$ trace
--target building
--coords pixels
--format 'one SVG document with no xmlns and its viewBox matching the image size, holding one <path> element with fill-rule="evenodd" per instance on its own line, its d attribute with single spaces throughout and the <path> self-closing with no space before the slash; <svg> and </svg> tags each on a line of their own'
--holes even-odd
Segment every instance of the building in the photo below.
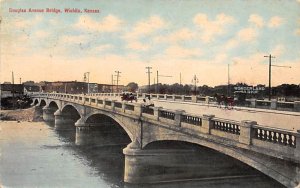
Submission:
<svg viewBox="0 0 300 188">
<path fill-rule="evenodd" d="M 87 93 L 87 85 L 85 82 L 69 81 L 64 82 L 60 81 L 56 81 L 58 82 L 45 82 L 43 87 L 42 85 L 42 92 L 53 93 L 53 92 L 58 93 L 63 93 L 78 94 Z"/>
<path fill-rule="evenodd" d="M 114 85 L 105 84 L 91 83 L 72 81 L 58 81 L 54 82 L 44 82 L 44 83 L 41 87 L 41 91 L 44 92 L 51 93 L 55 92 L 56 93 L 67 93 L 74 94 L 93 93 L 101 93 L 118 92 L 116 91 L 121 92 L 125 89 L 125 86 L 121 85 L 118 86 Z"/>
<path fill-rule="evenodd" d="M 13 97 L 14 95 L 14 97 L 21 96 L 24 94 L 24 85 L 22 84 L 1 84 L 0 87 L 0 92 L 1 98 Z"/>
</svg>

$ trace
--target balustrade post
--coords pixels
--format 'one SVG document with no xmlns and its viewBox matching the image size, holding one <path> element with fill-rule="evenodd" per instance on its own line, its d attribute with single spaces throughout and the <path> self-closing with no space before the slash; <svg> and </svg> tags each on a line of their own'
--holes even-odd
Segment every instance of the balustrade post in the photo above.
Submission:
<svg viewBox="0 0 300 188">
<path fill-rule="evenodd" d="M 257 102 L 257 100 L 256 99 L 252 99 L 250 100 L 251 104 L 250 107 L 252 108 L 256 108 Z"/>
<path fill-rule="evenodd" d="M 250 145 L 251 143 L 252 138 L 253 136 L 253 132 L 252 134 L 253 130 L 252 129 L 253 125 L 257 125 L 257 122 L 255 121 L 245 120 L 241 122 L 240 129 L 239 142 L 243 144 Z"/>
<path fill-rule="evenodd" d="M 181 97 L 182 102 L 183 101 L 185 101 L 185 96 L 183 94 Z"/>
<path fill-rule="evenodd" d="M 204 129 L 202 129 L 204 133 L 210 134 L 211 133 L 211 129 L 213 129 L 214 123 L 212 119 L 216 116 L 214 115 L 208 114 L 204 114 L 202 118 L 202 128 Z"/>
<path fill-rule="evenodd" d="M 176 126 L 180 127 L 181 126 L 182 116 L 182 114 L 186 111 L 182 110 L 176 110 L 175 113 L 174 121 L 175 121 Z"/>
<path fill-rule="evenodd" d="M 125 112 L 126 108 L 126 102 L 124 100 L 122 103 L 122 112 Z"/>
<path fill-rule="evenodd" d="M 87 104 L 91 105 L 91 95 L 88 99 L 88 101 L 89 103 Z"/>
<path fill-rule="evenodd" d="M 161 107 L 154 107 L 153 110 L 154 112 L 154 116 L 156 120 L 159 120 L 159 115 L 160 115 L 159 111 L 163 108 Z"/>
<path fill-rule="evenodd" d="M 117 100 L 111 100 L 111 105 L 112 111 L 115 111 L 115 101 Z"/>
<path fill-rule="evenodd" d="M 134 114 L 138 116 L 141 116 L 142 114 L 142 104 L 138 103 L 137 102 L 134 106 Z"/>
<path fill-rule="evenodd" d="M 103 108 L 107 107 L 106 106 L 106 104 L 107 98 L 104 98 L 103 101 Z"/>
<path fill-rule="evenodd" d="M 146 94 L 144 93 L 142 93 L 142 98 L 145 99 L 146 98 Z"/>
<path fill-rule="evenodd" d="M 175 94 L 172 95 L 172 100 L 175 101 L 176 97 L 175 99 Z"/>
<path fill-rule="evenodd" d="M 205 103 L 208 104 L 209 104 L 210 97 L 208 96 L 206 96 L 205 99 Z"/>
<path fill-rule="evenodd" d="M 277 100 L 275 99 L 271 99 L 270 109 L 276 110 L 277 108 Z"/>
<path fill-rule="evenodd" d="M 167 94 L 164 94 L 164 99 L 167 100 Z"/>
<path fill-rule="evenodd" d="M 296 158 L 300 159 L 300 129 L 298 130 L 297 131 L 297 135 L 295 137 L 296 140 L 295 141 L 296 146 L 295 151 L 295 158 Z"/>
<path fill-rule="evenodd" d="M 300 112 L 300 101 L 294 101 L 294 111 L 299 112 Z"/>
<path fill-rule="evenodd" d="M 192 95 L 191 98 L 191 99 L 193 103 L 197 103 L 197 96 L 196 95 Z"/>
<path fill-rule="evenodd" d="M 98 98 L 98 97 L 95 98 L 96 101 L 95 102 L 97 107 L 99 105 Z"/>
</svg>

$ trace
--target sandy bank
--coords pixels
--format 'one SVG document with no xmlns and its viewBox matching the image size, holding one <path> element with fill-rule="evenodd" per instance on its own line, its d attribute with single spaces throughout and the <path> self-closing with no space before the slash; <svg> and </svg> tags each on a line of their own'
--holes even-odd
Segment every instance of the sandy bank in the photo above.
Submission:
<svg viewBox="0 0 300 188">
<path fill-rule="evenodd" d="M 0 110 L 0 120 L 9 121 L 38 121 L 42 120 L 41 115 L 41 109 L 38 109 L 38 107 L 33 107 L 26 109 L 8 110 Z"/>
</svg>

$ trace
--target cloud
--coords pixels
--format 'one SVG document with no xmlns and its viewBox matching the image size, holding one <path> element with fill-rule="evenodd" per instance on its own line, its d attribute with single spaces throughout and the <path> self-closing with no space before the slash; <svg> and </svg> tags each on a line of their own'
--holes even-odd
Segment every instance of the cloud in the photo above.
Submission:
<svg viewBox="0 0 300 188">
<path fill-rule="evenodd" d="M 272 49 L 271 52 L 272 55 L 277 56 L 277 57 L 282 55 L 285 51 L 285 46 L 280 44 L 281 45 L 274 46 L 276 47 Z"/>
<path fill-rule="evenodd" d="M 104 45 L 100 45 L 92 49 L 95 50 L 93 51 L 100 52 L 112 49 L 114 48 L 114 46 L 110 44 L 102 44 Z"/>
<path fill-rule="evenodd" d="M 269 20 L 268 25 L 271 29 L 272 28 L 278 27 L 283 24 L 284 19 L 278 16 L 275 16 L 273 17 Z"/>
<path fill-rule="evenodd" d="M 264 26 L 264 21 L 262 17 L 256 14 L 252 14 L 252 16 L 251 14 L 248 20 L 249 22 L 254 24 L 256 26 L 260 28 Z"/>
<path fill-rule="evenodd" d="M 202 54 L 201 50 L 197 49 L 190 49 L 184 48 L 178 45 L 175 45 L 171 46 L 165 50 L 165 55 L 170 58 L 186 58 L 196 56 L 200 56 Z"/>
<path fill-rule="evenodd" d="M 136 41 L 129 41 L 127 44 L 126 48 L 138 51 L 146 51 L 151 47 L 148 45 L 140 43 L 142 42 Z"/>
<path fill-rule="evenodd" d="M 298 29 L 296 29 L 295 32 L 296 35 L 300 36 L 300 28 Z"/>
<path fill-rule="evenodd" d="M 141 37 L 143 37 L 151 34 L 161 29 L 166 27 L 167 24 L 166 23 L 163 19 L 158 16 L 151 16 L 146 20 L 140 21 L 136 23 L 130 31 L 126 33 L 123 37 L 124 38 L 128 40 L 135 40 Z"/>
<path fill-rule="evenodd" d="M 236 22 L 236 21 L 233 17 L 223 14 L 218 14 L 215 19 L 215 20 L 210 21 L 207 16 L 208 15 L 200 13 L 196 15 L 193 20 L 194 24 L 200 28 L 202 32 L 201 34 L 201 38 L 203 41 L 204 42 L 209 42 L 213 40 L 214 38 L 215 37 L 224 34 L 226 26 L 227 26 Z"/>
<path fill-rule="evenodd" d="M 34 16 L 36 17 L 26 19 L 18 17 L 19 18 L 17 18 L 13 21 L 12 22 L 14 26 L 14 27 L 19 28 L 27 28 L 32 27 L 37 24 L 39 24 L 42 20 L 43 22 L 43 17 L 39 15 Z"/>
<path fill-rule="evenodd" d="M 59 41 L 63 44 L 77 44 L 81 43 L 86 42 L 87 38 L 87 36 L 83 35 L 65 35 L 61 36 L 61 37 Z"/>
<path fill-rule="evenodd" d="M 78 21 L 74 26 L 79 29 L 84 30 L 94 31 L 99 32 L 115 32 L 119 31 L 122 27 L 123 21 L 117 17 L 113 15 L 109 15 L 105 17 L 101 20 L 95 20 L 89 16 L 85 15 L 79 17 Z"/>
<path fill-rule="evenodd" d="M 252 28 L 248 27 L 248 28 L 241 29 L 237 34 L 238 39 L 241 41 L 249 42 L 255 40 L 257 38 L 258 34 L 256 30 Z"/>
<path fill-rule="evenodd" d="M 166 36 L 159 36 L 154 38 L 154 41 L 157 42 L 163 42 L 176 43 L 182 41 L 190 40 L 194 38 L 196 35 L 196 33 L 187 28 L 182 28 Z"/>
<path fill-rule="evenodd" d="M 127 42 L 126 48 L 138 51 L 146 51 L 150 49 L 150 45 L 144 44 L 140 42 L 140 38 L 143 37 L 148 36 L 152 34 L 161 29 L 165 28 L 167 25 L 165 21 L 161 18 L 158 16 L 150 16 L 148 19 L 140 21 L 134 24 L 134 25 L 128 32 L 124 34 L 122 38 L 126 40 Z"/>
<path fill-rule="evenodd" d="M 230 50 L 234 48 L 235 48 L 243 43 L 251 43 L 255 42 L 258 36 L 258 31 L 256 29 L 249 27 L 239 30 L 236 34 L 235 37 L 227 41 L 228 42 L 224 45 L 224 49 L 226 50 Z"/>
<path fill-rule="evenodd" d="M 35 32 L 35 37 L 41 39 L 41 38 L 45 38 L 45 37 L 49 36 L 49 34 L 51 33 L 41 30 Z"/>
</svg>

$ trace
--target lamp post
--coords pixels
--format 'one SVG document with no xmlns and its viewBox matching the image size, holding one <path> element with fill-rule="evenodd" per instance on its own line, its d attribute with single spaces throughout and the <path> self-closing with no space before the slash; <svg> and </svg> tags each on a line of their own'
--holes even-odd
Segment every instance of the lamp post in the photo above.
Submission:
<svg viewBox="0 0 300 188">
<path fill-rule="evenodd" d="M 122 72 L 118 71 L 115 71 L 116 75 L 116 91 L 118 94 L 118 85 L 120 74 Z"/>
<path fill-rule="evenodd" d="M 199 81 L 199 80 L 195 74 L 192 80 L 192 83 L 194 83 L 195 96 L 197 93 L 196 88 L 197 90 L 197 84 Z"/>
</svg>

